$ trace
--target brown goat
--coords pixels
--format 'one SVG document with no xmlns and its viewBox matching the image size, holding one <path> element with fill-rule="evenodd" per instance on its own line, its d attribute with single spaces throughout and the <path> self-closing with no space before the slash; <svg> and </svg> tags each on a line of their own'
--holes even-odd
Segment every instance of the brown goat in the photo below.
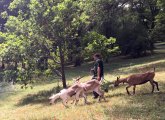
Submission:
<svg viewBox="0 0 165 120">
<path fill-rule="evenodd" d="M 154 71 L 150 71 L 145 73 L 137 74 L 130 75 L 129 77 L 124 78 L 120 79 L 120 77 L 117 77 L 117 79 L 114 84 L 115 87 L 119 85 L 121 83 L 128 83 L 128 87 L 127 85 L 126 90 L 129 96 L 130 95 L 130 91 L 129 93 L 128 88 L 131 88 L 129 87 L 133 86 L 133 94 L 135 94 L 135 91 L 136 85 L 140 85 L 148 82 L 149 81 L 152 87 L 152 94 L 154 91 L 154 86 L 156 85 L 158 91 L 159 91 L 158 82 L 154 81 L 155 72 L 155 68 L 154 67 Z"/>
</svg>

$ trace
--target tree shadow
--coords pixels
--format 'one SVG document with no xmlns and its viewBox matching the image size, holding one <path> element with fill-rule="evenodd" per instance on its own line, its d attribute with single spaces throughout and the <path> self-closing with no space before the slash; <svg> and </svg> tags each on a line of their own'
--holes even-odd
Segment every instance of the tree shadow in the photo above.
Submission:
<svg viewBox="0 0 165 120">
<path fill-rule="evenodd" d="M 163 61 L 158 61 L 161 60 L 165 57 L 165 52 L 164 54 L 160 53 L 155 53 L 155 55 L 151 56 L 141 57 L 143 58 L 131 59 L 125 59 L 121 57 L 116 57 L 116 59 L 112 58 L 113 59 L 108 62 L 110 63 L 105 63 L 104 66 L 105 75 L 111 73 L 111 74 L 116 76 L 118 75 L 132 73 L 137 73 L 144 72 L 148 71 L 153 70 L 154 67 L 156 67 L 156 72 L 163 71 L 161 70 L 165 68 L 165 62 Z M 80 67 L 75 67 L 71 68 L 69 67 L 66 68 L 66 77 L 69 81 L 70 80 L 73 78 L 80 76 L 92 76 L 92 74 L 90 74 L 90 70 L 93 66 L 93 64 L 91 61 L 90 63 L 86 63 L 84 64 Z M 145 65 L 138 67 L 135 66 L 143 64 Z M 134 67 L 132 68 L 130 70 L 130 67 Z M 151 64 L 146 64 L 149 63 Z M 156 62 L 157 61 L 159 62 Z"/>
<path fill-rule="evenodd" d="M 49 100 L 48 99 L 52 94 L 53 92 L 54 94 L 59 92 L 62 88 L 63 87 L 58 86 L 60 87 L 56 86 L 58 87 L 55 87 L 51 89 L 46 91 L 47 90 L 39 91 L 38 93 L 34 94 L 29 94 L 20 100 L 18 104 L 15 106 L 21 106 L 31 104 L 39 104 L 48 105 L 49 104 Z"/>
<path fill-rule="evenodd" d="M 131 71 L 131 73 L 140 72 L 144 72 L 149 70 L 153 70 L 151 69 L 155 67 L 160 69 L 155 69 L 157 70 L 155 71 L 160 71 L 162 70 L 158 70 L 165 67 L 165 62 L 156 62 L 157 61 L 162 60 L 163 56 L 159 57 L 161 56 L 156 57 L 155 55 L 155 58 L 151 58 L 154 56 L 151 57 L 142 58 L 131 60 L 124 60 L 120 61 L 120 60 L 117 62 L 114 61 L 111 65 L 110 67 L 107 63 L 107 67 L 105 67 L 106 71 L 111 71 L 111 73 L 116 74 L 122 74 L 127 73 Z M 129 67 L 133 67 L 137 65 L 142 65 L 140 64 L 144 64 L 144 66 L 137 67 L 130 69 L 129 68 Z M 150 62 L 152 63 L 147 65 L 146 63 L 150 63 Z M 155 61 L 156 63 L 154 63 Z M 164 56 L 165 58 L 165 55 Z"/>
<path fill-rule="evenodd" d="M 107 66 L 108 66 L 110 67 L 106 69 L 112 71 L 112 73 L 116 74 L 117 71 L 120 75 L 120 73 L 124 73 L 126 71 L 121 70 L 121 71 L 118 69 L 123 68 L 130 68 L 128 67 L 132 66 L 130 67 L 143 64 L 148 63 L 157 62 L 155 61 L 163 60 L 165 56 L 165 47 L 164 44 L 160 46 L 163 46 L 163 48 L 157 49 L 155 49 L 155 51 L 153 55 L 147 56 L 142 57 L 134 59 L 131 59 L 127 60 L 129 59 L 124 56 L 116 57 L 115 57 L 111 59 L 110 60 L 111 65 L 107 64 Z M 142 72 L 146 70 L 150 70 L 153 67 L 159 68 L 163 68 L 165 67 L 165 63 L 160 61 L 161 62 L 154 63 L 149 65 L 145 65 L 140 69 L 139 70 L 139 66 L 137 70 L 136 68 L 132 70 L 130 70 L 131 72 L 135 72 L 139 71 L 138 72 L 142 71 Z M 159 50 L 163 50 L 164 52 L 159 52 Z M 159 45 L 156 45 L 156 47 L 159 47 Z"/>
<path fill-rule="evenodd" d="M 92 101 L 88 101 L 86 104 L 82 103 L 84 104 L 79 104 L 76 106 L 91 106 L 97 103 L 106 103 L 110 101 L 106 99 L 106 101 L 103 100 L 103 99 L 100 101 L 98 101 L 98 98 Z"/>
<path fill-rule="evenodd" d="M 118 97 L 125 96 L 127 95 L 123 93 L 116 93 L 118 94 L 108 95 L 107 94 L 106 98 Z"/>
<path fill-rule="evenodd" d="M 61 78 L 53 75 L 46 77 L 48 76 L 41 75 L 43 76 L 37 77 L 35 77 L 35 83 L 33 83 L 34 86 L 38 86 L 48 84 L 57 83 L 62 81 L 60 80 Z"/>
<path fill-rule="evenodd" d="M 20 94 L 21 91 L 8 91 L 10 92 L 6 92 L 0 93 L 0 101 L 6 101 L 8 98 L 9 97 L 15 96 L 19 94 Z"/>
</svg>

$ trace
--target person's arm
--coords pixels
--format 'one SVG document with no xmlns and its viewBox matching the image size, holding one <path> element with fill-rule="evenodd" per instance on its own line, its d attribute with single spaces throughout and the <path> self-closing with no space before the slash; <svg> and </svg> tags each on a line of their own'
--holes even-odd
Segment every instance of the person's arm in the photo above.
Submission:
<svg viewBox="0 0 165 120">
<path fill-rule="evenodd" d="M 97 80 L 100 81 L 101 79 L 100 75 L 101 71 L 100 67 L 98 65 L 97 72 Z"/>
</svg>

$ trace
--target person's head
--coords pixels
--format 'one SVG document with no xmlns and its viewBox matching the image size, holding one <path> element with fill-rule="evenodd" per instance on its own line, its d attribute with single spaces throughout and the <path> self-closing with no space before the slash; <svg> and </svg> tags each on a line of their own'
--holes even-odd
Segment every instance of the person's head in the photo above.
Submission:
<svg viewBox="0 0 165 120">
<path fill-rule="evenodd" d="M 101 54 L 97 53 L 93 55 L 94 60 L 101 59 Z"/>
</svg>

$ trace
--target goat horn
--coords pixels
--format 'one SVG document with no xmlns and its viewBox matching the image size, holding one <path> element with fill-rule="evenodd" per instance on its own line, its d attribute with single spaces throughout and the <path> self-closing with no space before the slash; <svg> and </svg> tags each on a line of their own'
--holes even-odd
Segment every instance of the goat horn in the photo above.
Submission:
<svg viewBox="0 0 165 120">
<path fill-rule="evenodd" d="M 120 77 L 121 76 L 116 77 L 119 79 Z"/>
<path fill-rule="evenodd" d="M 75 80 L 77 81 L 84 77 L 85 76 L 80 77 L 80 76 Z"/>
</svg>

